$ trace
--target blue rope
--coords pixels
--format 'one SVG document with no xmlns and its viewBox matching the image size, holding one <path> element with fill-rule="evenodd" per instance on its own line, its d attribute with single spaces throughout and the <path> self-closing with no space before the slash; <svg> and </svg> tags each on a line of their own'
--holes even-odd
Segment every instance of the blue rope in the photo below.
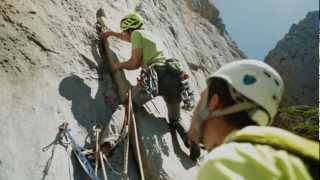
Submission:
<svg viewBox="0 0 320 180">
<path fill-rule="evenodd" d="M 72 148 L 75 154 L 79 160 L 81 164 L 81 165 L 85 171 L 89 176 L 92 180 L 100 180 L 100 179 L 95 173 L 95 171 L 91 165 L 89 161 L 82 152 L 81 150 L 81 146 L 78 145 L 72 135 L 71 130 L 72 129 L 66 128 L 65 131 L 66 134 L 69 139 L 70 139 Z"/>
</svg>

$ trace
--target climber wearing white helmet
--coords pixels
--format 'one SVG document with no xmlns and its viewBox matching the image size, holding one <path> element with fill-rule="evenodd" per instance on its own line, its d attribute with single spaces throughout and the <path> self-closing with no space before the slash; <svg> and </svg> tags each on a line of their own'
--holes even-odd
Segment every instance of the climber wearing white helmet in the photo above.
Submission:
<svg viewBox="0 0 320 180">
<path fill-rule="evenodd" d="M 142 105 L 156 96 L 162 96 L 166 103 L 168 110 L 168 115 L 170 123 L 170 127 L 178 132 L 186 145 L 188 145 L 187 140 L 187 134 L 185 128 L 179 123 L 180 119 L 180 102 L 182 101 L 186 104 L 188 104 L 188 97 L 192 98 L 192 94 L 183 86 L 182 81 L 186 76 L 177 60 L 168 58 L 164 50 L 165 49 L 153 34 L 141 28 L 144 23 L 142 17 L 135 12 L 130 13 L 121 20 L 120 25 L 121 33 L 111 31 L 102 33 L 101 38 L 105 41 L 108 37 L 112 36 L 131 43 L 132 45 L 132 52 L 131 57 L 128 61 L 119 63 L 113 64 L 113 70 L 125 69 L 130 70 L 142 68 L 138 85 L 132 89 L 134 109 L 135 110 L 139 109 Z M 195 160 L 199 156 L 200 150 L 195 144 L 191 144 L 190 157 Z M 184 92 L 190 95 L 184 98 L 180 95 Z"/>
<path fill-rule="evenodd" d="M 227 179 L 243 179 L 247 180 L 262 179 L 270 180 L 291 179 L 311 179 L 316 176 L 318 177 L 319 159 L 319 143 L 308 140 L 281 129 L 268 127 L 260 127 L 270 125 L 277 112 L 283 94 L 284 88 L 282 79 L 278 73 L 268 65 L 258 60 L 240 60 L 226 65 L 207 78 L 208 88 L 202 92 L 200 101 L 194 111 L 192 124 L 188 134 L 189 142 L 203 143 L 204 147 L 210 153 L 206 155 L 198 173 L 198 180 Z"/>
</svg>

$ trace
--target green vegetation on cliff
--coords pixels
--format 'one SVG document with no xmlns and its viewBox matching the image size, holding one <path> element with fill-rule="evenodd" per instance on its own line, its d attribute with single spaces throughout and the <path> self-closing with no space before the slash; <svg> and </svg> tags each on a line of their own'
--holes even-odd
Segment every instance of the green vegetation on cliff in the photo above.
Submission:
<svg viewBox="0 0 320 180">
<path fill-rule="evenodd" d="M 296 106 L 284 107 L 280 109 L 278 115 L 277 115 L 273 124 L 275 126 L 283 128 L 300 135 L 307 138 L 315 140 L 318 140 L 319 130 L 319 109 L 318 107 L 308 106 L 304 106 L 300 105 L 302 106 Z"/>
</svg>

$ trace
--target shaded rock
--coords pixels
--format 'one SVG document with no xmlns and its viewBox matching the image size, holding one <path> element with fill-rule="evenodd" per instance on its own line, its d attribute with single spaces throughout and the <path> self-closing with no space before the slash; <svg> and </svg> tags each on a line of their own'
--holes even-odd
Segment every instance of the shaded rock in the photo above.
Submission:
<svg viewBox="0 0 320 180">
<path fill-rule="evenodd" d="M 275 68 L 280 73 L 284 80 L 286 88 L 284 104 L 289 105 L 298 105 L 302 104 L 309 105 L 318 105 L 319 100 L 318 96 L 319 90 L 318 82 L 319 76 L 319 51 L 318 47 L 319 33 L 318 25 L 319 19 L 319 11 L 315 11 L 307 14 L 305 18 L 297 24 L 292 25 L 289 31 L 282 40 L 279 41 L 274 49 L 269 52 L 265 59 L 265 61 Z"/>
</svg>

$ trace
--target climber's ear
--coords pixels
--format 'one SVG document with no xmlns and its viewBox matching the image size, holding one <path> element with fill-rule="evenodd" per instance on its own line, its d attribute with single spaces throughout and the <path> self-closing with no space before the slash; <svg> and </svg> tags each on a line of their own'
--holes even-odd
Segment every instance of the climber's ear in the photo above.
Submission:
<svg viewBox="0 0 320 180">
<path fill-rule="evenodd" d="M 208 110 L 210 111 L 214 111 L 218 109 L 222 108 L 222 104 L 221 99 L 218 94 L 213 94 L 209 100 L 208 101 Z"/>
</svg>

